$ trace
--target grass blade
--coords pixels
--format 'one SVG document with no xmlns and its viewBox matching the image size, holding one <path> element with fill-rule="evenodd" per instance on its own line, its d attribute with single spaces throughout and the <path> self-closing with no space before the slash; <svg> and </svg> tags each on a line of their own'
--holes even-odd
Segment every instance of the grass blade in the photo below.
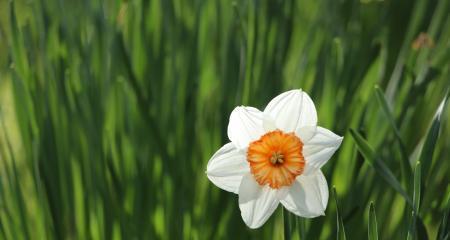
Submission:
<svg viewBox="0 0 450 240">
<path fill-rule="evenodd" d="M 441 221 L 436 239 L 439 240 L 449 239 L 450 235 L 450 220 L 449 222 L 450 214 L 450 197 L 449 200 L 447 202 L 446 209 L 444 213 Z"/>
<path fill-rule="evenodd" d="M 371 240 L 378 240 L 378 236 L 377 223 L 376 217 L 375 210 L 373 202 L 371 202 L 369 209 L 369 213 L 368 232 L 368 239 Z"/>
<path fill-rule="evenodd" d="M 420 203 L 421 185 L 421 167 L 420 162 L 417 162 L 415 170 L 414 179 L 413 200 L 413 207 L 412 216 L 408 230 L 407 240 L 416 238 L 416 224 L 419 208 Z"/>
<path fill-rule="evenodd" d="M 341 214 L 339 210 L 339 206 L 337 197 L 336 190 L 335 186 L 333 186 L 333 194 L 336 206 L 337 224 L 337 233 L 336 235 L 338 240 L 346 240 L 346 236 L 343 222 Z"/>
<path fill-rule="evenodd" d="M 298 230 L 298 236 L 300 240 L 302 240 L 306 239 L 306 234 L 305 223 L 305 219 L 304 219 L 301 217 L 296 217 Z"/>
<path fill-rule="evenodd" d="M 397 140 L 398 140 L 400 148 L 401 157 L 400 166 L 401 166 L 402 180 L 405 185 L 408 186 L 408 179 L 412 179 L 411 172 L 411 167 L 409 162 L 409 158 L 403 141 L 402 141 L 400 132 L 397 126 L 396 125 L 394 117 L 392 114 L 388 104 L 386 100 L 385 96 L 379 87 L 376 84 L 375 89 L 375 94 L 379 104 L 380 104 L 383 111 L 388 120 L 389 123 L 395 134 Z"/>
<path fill-rule="evenodd" d="M 414 183 L 413 202 L 413 207 L 415 212 L 418 213 L 420 204 L 421 192 L 421 166 L 420 162 L 417 162 L 415 170 L 414 179 Z"/>
<path fill-rule="evenodd" d="M 449 95 L 449 91 L 448 89 L 444 98 L 441 102 L 435 114 L 430 128 L 427 134 L 426 139 L 422 148 L 420 159 L 423 165 L 423 176 L 422 181 L 426 181 L 432 164 L 433 155 L 437 140 L 439 133 L 441 122 L 441 117 L 444 110 L 446 106 Z"/>
<path fill-rule="evenodd" d="M 410 204 L 412 207 L 412 201 L 400 184 L 393 173 L 389 169 L 375 154 L 373 150 L 366 141 L 359 133 L 352 129 L 350 129 L 350 132 L 355 141 L 356 144 L 359 150 L 362 154 L 367 163 L 374 168 L 377 173 L 395 189 L 398 193 L 402 195 L 409 205 Z"/>
<path fill-rule="evenodd" d="M 15 201 L 19 214 L 22 232 L 24 239 L 31 239 L 27 223 L 26 208 L 25 201 L 19 179 L 19 175 L 16 163 L 16 159 L 10 139 L 9 135 L 7 133 L 5 124 L 2 116 L 0 114 L 0 119 L 1 127 L 5 135 L 5 139 L 7 150 L 11 159 L 12 169 L 14 184 Z"/>
<path fill-rule="evenodd" d="M 283 217 L 284 223 L 283 221 L 284 227 L 284 239 L 286 240 L 290 240 L 291 238 L 291 229 L 290 214 L 288 210 L 283 207 Z"/>
</svg>

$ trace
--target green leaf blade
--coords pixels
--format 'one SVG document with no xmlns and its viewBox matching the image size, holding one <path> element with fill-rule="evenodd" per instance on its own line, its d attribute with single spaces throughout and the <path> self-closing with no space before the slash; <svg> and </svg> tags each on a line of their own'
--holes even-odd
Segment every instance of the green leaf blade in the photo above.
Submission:
<svg viewBox="0 0 450 240">
<path fill-rule="evenodd" d="M 336 207 L 337 223 L 337 233 L 336 235 L 338 240 L 346 240 L 346 237 L 345 230 L 341 214 L 339 210 L 339 206 L 337 197 L 336 190 L 335 186 L 333 186 L 333 194 L 335 202 Z"/>
<path fill-rule="evenodd" d="M 394 117 L 390 109 L 384 94 L 378 86 L 376 84 L 375 89 L 375 94 L 378 101 L 383 111 L 385 116 L 386 116 L 391 127 L 395 134 L 396 139 L 399 143 L 401 156 L 400 167 L 401 167 L 402 179 L 403 183 L 408 187 L 408 179 L 412 178 L 411 170 L 411 166 L 410 166 L 408 154 L 407 154 L 405 145 L 401 137 L 400 131 L 396 125 Z"/>
<path fill-rule="evenodd" d="M 416 238 L 417 220 L 419 209 L 420 202 L 421 188 L 421 166 L 420 162 L 417 162 L 416 164 L 414 176 L 413 200 L 413 209 L 410 223 L 408 228 L 408 232 L 407 239 L 414 239 Z"/>
<path fill-rule="evenodd" d="M 441 102 L 434 115 L 430 129 L 428 131 L 424 144 L 422 148 L 421 154 L 419 159 L 423 166 L 422 168 L 423 174 L 422 181 L 425 182 L 427 177 L 428 177 L 429 173 L 432 163 L 434 150 L 436 146 L 437 141 L 439 134 L 441 122 L 441 117 L 446 106 L 450 91 L 447 90 L 446 94 Z"/>
<path fill-rule="evenodd" d="M 378 240 L 378 230 L 376 217 L 375 210 L 373 202 L 370 203 L 369 212 L 368 231 L 368 239 L 371 240 Z"/>
<path fill-rule="evenodd" d="M 408 204 L 412 205 L 412 201 L 411 199 L 402 187 L 398 180 L 397 180 L 395 176 L 384 163 L 378 158 L 373 150 L 367 142 L 359 133 L 352 129 L 350 129 L 350 132 L 355 141 L 356 144 L 359 150 L 362 154 L 367 163 L 375 169 L 376 173 L 380 175 L 383 179 L 389 183 L 391 187 L 395 189 L 398 193 L 402 195 Z"/>
</svg>

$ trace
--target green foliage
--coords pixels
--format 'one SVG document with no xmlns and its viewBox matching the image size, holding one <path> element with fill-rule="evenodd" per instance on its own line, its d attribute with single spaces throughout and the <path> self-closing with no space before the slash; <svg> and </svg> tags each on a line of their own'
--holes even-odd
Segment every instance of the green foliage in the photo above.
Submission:
<svg viewBox="0 0 450 240">
<path fill-rule="evenodd" d="M 409 232 L 412 239 L 445 239 L 449 237 L 450 125 L 447 102 L 450 83 L 450 0 L 377 0 L 263 1 L 257 0 L 229 1 L 135 0 L 123 1 L 101 0 L 4 0 L 0 5 L 0 239 L 281 239 L 283 235 L 283 217 L 280 208 L 261 229 L 249 230 L 241 219 L 236 196 L 215 187 L 204 174 L 208 160 L 228 140 L 226 132 L 230 112 L 236 105 L 247 105 L 263 108 L 271 99 L 285 90 L 301 88 L 311 96 L 317 107 L 319 124 L 345 137 L 342 146 L 322 169 L 330 186 L 334 185 L 339 193 L 339 215 L 331 197 L 325 216 L 312 219 L 300 219 L 287 214 L 291 239 L 337 239 L 336 233 L 344 233 L 348 239 L 405 239 Z"/>
<path fill-rule="evenodd" d="M 336 228 L 337 230 L 336 235 L 336 239 L 341 240 L 346 240 L 346 237 L 344 225 L 341 213 L 340 214 L 339 208 L 338 197 L 336 193 L 336 189 L 335 186 L 333 186 L 332 191 L 334 200 L 336 207 L 336 213 L 337 219 Z"/>
<path fill-rule="evenodd" d="M 350 129 L 350 132 L 355 141 L 358 148 L 371 167 L 373 167 L 376 172 L 381 177 L 400 194 L 402 195 L 408 204 L 413 205 L 411 199 L 401 185 L 394 175 L 382 160 L 378 158 L 374 151 L 369 145 L 366 140 L 363 139 L 361 135 L 352 129 Z"/>
<path fill-rule="evenodd" d="M 375 212 L 375 208 L 373 202 L 371 202 L 370 205 L 369 211 L 368 230 L 368 239 L 371 240 L 378 240 L 378 230 L 376 216 Z"/>
</svg>

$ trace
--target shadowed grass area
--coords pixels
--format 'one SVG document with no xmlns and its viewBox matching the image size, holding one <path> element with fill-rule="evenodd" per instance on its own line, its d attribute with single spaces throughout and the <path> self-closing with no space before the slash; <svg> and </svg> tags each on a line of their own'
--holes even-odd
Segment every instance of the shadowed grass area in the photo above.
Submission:
<svg viewBox="0 0 450 240">
<path fill-rule="evenodd" d="M 0 239 L 280 239 L 283 235 L 283 218 L 280 207 L 262 228 L 250 231 L 241 219 L 236 195 L 220 190 L 207 180 L 205 173 L 207 161 L 218 148 L 229 141 L 226 132 L 230 112 L 238 105 L 250 105 L 262 109 L 273 97 L 288 89 L 301 88 L 309 94 L 316 104 L 320 124 L 345 138 L 342 145 L 323 170 L 330 187 L 330 198 L 325 217 L 302 219 L 289 214 L 293 239 L 398 239 L 444 239 L 449 232 L 450 183 L 450 124 L 447 100 L 450 84 L 450 2 L 446 0 L 377 0 L 263 1 L 257 0 L 231 1 L 133 0 L 125 1 L 3 0 L 0 6 Z"/>
</svg>

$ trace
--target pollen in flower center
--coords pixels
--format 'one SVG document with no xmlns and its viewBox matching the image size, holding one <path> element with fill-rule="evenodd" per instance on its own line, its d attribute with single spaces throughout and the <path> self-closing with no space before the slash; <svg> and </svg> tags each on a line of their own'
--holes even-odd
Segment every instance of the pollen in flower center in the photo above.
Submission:
<svg viewBox="0 0 450 240">
<path fill-rule="evenodd" d="M 283 163 L 285 161 L 283 160 L 284 156 L 279 152 L 277 151 L 273 153 L 270 159 L 270 162 L 274 165 Z"/>
<path fill-rule="evenodd" d="M 247 153 L 247 160 L 250 164 L 251 172 L 260 185 L 268 185 L 272 188 L 278 189 L 283 186 L 288 186 L 292 184 L 297 176 L 301 174 L 304 169 L 305 161 L 302 152 L 303 144 L 299 138 L 293 133 L 285 133 L 279 130 L 274 130 L 276 131 L 269 132 L 262 136 L 260 139 L 250 143 Z"/>
</svg>

